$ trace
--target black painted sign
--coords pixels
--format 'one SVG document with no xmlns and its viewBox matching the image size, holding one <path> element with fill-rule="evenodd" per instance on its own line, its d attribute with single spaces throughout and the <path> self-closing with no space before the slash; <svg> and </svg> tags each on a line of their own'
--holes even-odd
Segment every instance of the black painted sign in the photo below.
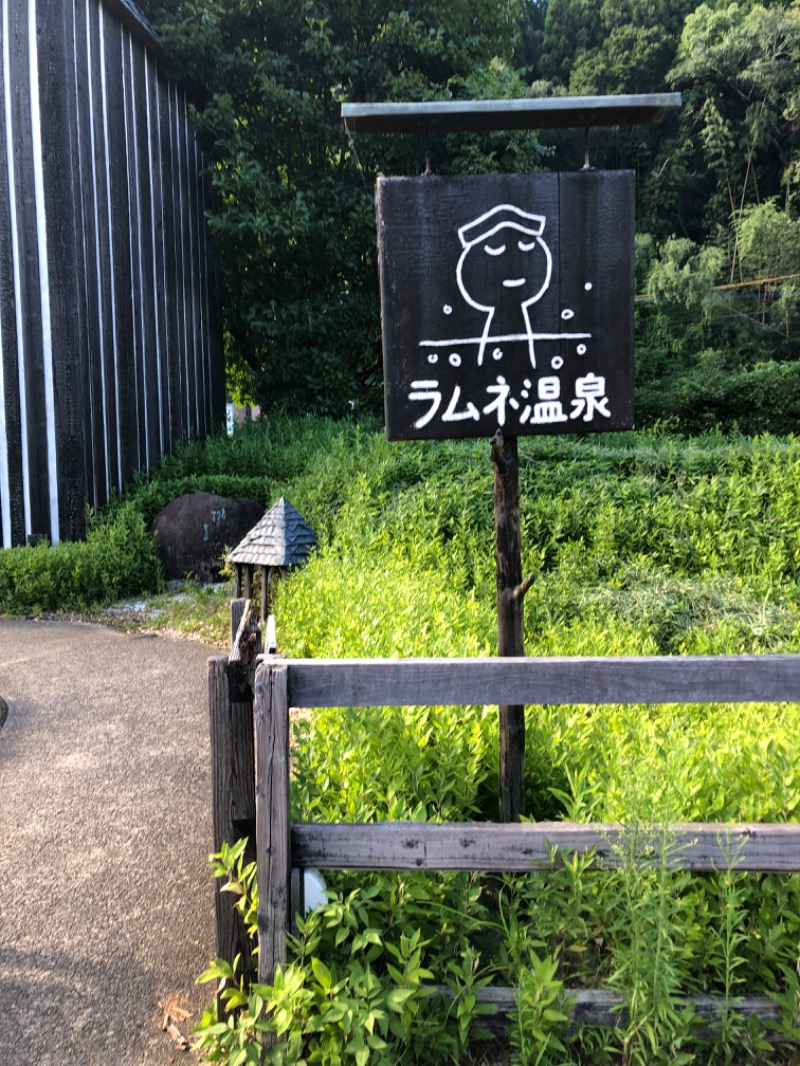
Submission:
<svg viewBox="0 0 800 1066">
<path fill-rule="evenodd" d="M 632 428 L 633 422 L 633 293 L 634 177 L 631 171 L 379 179 L 377 204 L 387 436 L 390 440 L 491 436 L 499 425 L 508 436 L 550 433 L 583 433 Z"/>
</svg>

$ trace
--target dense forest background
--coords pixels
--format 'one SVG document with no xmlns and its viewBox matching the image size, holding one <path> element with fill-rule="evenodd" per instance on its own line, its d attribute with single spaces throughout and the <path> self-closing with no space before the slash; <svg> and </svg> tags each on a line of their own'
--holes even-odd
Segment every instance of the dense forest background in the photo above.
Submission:
<svg viewBox="0 0 800 1066">
<path fill-rule="evenodd" d="M 231 389 L 269 411 L 280 409 L 336 415 L 381 407 L 380 331 L 373 193 L 377 174 L 419 174 L 425 167 L 425 148 L 416 137 L 346 137 L 340 117 L 341 102 L 480 98 L 682 91 L 683 107 L 658 125 L 595 131 L 590 156 L 595 167 L 633 168 L 637 175 L 637 423 L 665 422 L 688 432 L 719 424 L 747 431 L 795 431 L 800 417 L 800 219 L 800 0 L 695 3 L 691 0 L 330 0 L 150 0 L 148 11 L 194 101 L 196 125 L 210 158 L 217 207 L 210 220 L 217 255 Z M 430 145 L 432 168 L 440 173 L 578 169 L 583 163 L 582 133 L 441 136 Z"/>
</svg>

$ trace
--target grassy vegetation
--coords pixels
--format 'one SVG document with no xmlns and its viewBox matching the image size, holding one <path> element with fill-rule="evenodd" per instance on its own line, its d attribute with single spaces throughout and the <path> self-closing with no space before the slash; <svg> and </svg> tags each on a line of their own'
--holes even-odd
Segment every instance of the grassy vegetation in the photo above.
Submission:
<svg viewBox="0 0 800 1066">
<path fill-rule="evenodd" d="M 115 509 L 113 514 L 91 522 L 86 542 L 12 548 L 0 551 L 0 612 L 8 614 L 37 614 L 55 611 L 77 611 L 149 590 L 157 590 L 163 586 L 163 577 L 154 544 L 136 504 L 127 500 Z"/>
<path fill-rule="evenodd" d="M 796 1062 L 794 1014 L 800 1001 L 800 879 L 772 874 L 695 876 L 667 870 L 663 861 L 641 870 L 633 860 L 640 827 L 679 820 L 795 820 L 800 809 L 799 715 L 797 705 L 717 706 L 528 708 L 527 809 L 531 818 L 623 821 L 631 830 L 621 871 L 598 869 L 592 859 L 565 858 L 552 872 L 525 878 L 412 875 L 331 875 L 334 899 L 305 922 L 294 945 L 296 960 L 273 989 L 228 989 L 229 1005 L 239 1008 L 235 1021 L 210 1007 L 199 1039 L 217 1062 L 249 1061 L 266 1003 L 288 1036 L 286 1062 L 371 1063 L 458 1061 L 481 1026 L 474 991 L 486 981 L 518 987 L 518 1014 L 507 1054 L 514 1063 Z M 594 655 L 797 651 L 800 638 L 800 439 L 709 436 L 688 440 L 654 432 L 588 439 L 530 439 L 520 442 L 524 567 L 537 575 L 525 604 L 528 653 Z M 376 426 L 277 420 L 201 446 L 194 444 L 165 462 L 157 477 L 134 488 L 95 528 L 144 528 L 162 504 L 190 487 L 253 495 L 267 505 L 285 493 L 320 535 L 320 551 L 279 588 L 275 608 L 281 648 L 294 656 L 491 655 L 495 639 L 492 466 L 487 442 L 387 444 Z M 316 820 L 493 818 L 496 810 L 497 726 L 492 708 L 321 712 L 296 723 L 294 816 Z M 564 1023 L 566 988 L 599 986 L 620 990 L 630 1015 L 614 1032 L 570 1031 Z M 192 589 L 150 625 L 193 626 L 198 610 L 219 642 L 227 640 L 226 596 Z M 736 1015 L 737 998 L 747 992 L 773 995 L 783 1007 L 784 1050 L 768 1049 L 758 1028 Z M 252 917 L 253 874 L 236 851 L 218 857 L 217 870 L 240 892 L 242 909 Z M 728 1005 L 720 1026 L 709 1031 L 683 999 L 703 990 L 722 995 Z M 449 1009 L 420 992 L 431 981 L 449 985 L 456 997 Z M 661 842 L 662 861 L 675 846 L 666 832 Z M 208 979 L 231 976 L 215 963 Z M 25 559 L 43 559 L 48 550 L 36 548 Z"/>
<path fill-rule="evenodd" d="M 475 982 L 510 982 L 520 988 L 519 1016 L 509 1053 L 519 1062 L 781 1061 L 735 1013 L 736 995 L 755 990 L 784 997 L 787 1029 L 798 990 L 796 972 L 800 906 L 797 879 L 773 875 L 704 877 L 635 868 L 636 829 L 655 821 L 795 818 L 798 810 L 797 707 L 529 708 L 528 807 L 531 817 L 620 820 L 631 827 L 630 860 L 618 874 L 596 869 L 588 858 L 529 879 L 381 875 L 331 878 L 338 897 L 309 921 L 296 944 L 296 962 L 279 988 L 260 991 L 287 1024 L 291 1061 L 383 1062 L 457 1060 L 481 1019 L 473 1000 Z M 538 575 L 526 602 L 526 643 L 531 654 L 615 654 L 797 650 L 798 637 L 800 442 L 793 439 L 708 436 L 690 441 L 651 433 L 586 440 L 528 440 L 521 443 L 524 565 Z M 281 646 L 293 656 L 491 654 L 495 627 L 491 465 L 486 443 L 387 444 L 376 429 L 311 422 L 254 429 L 202 456 L 202 469 L 176 460 L 175 476 L 213 478 L 235 468 L 287 495 L 321 535 L 321 552 L 278 590 L 276 609 Z M 329 711 L 298 723 L 294 795 L 296 817 L 329 820 L 492 818 L 496 809 L 497 737 L 493 711 L 415 708 L 404 711 Z M 565 986 L 599 985 L 621 990 L 632 1019 L 613 1034 L 585 1031 L 569 1041 L 561 1020 Z M 704 989 L 726 996 L 730 1009 L 716 1033 L 705 1032 L 681 998 Z M 451 1014 L 417 994 L 422 979 L 396 964 L 401 954 L 457 993 Z M 210 1013 L 204 1038 L 214 1050 L 245 1037 Z M 236 992 L 243 1016 L 254 1026 L 264 1000 Z M 400 1011 L 385 1002 L 396 987 L 408 991 Z"/>
</svg>

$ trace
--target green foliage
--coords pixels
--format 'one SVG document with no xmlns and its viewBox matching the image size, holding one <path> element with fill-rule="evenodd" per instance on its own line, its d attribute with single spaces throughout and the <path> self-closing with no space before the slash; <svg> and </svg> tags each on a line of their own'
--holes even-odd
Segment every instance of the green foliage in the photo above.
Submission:
<svg viewBox="0 0 800 1066">
<path fill-rule="evenodd" d="M 301 922 L 288 965 L 271 986 L 242 986 L 236 972 L 217 961 L 205 978 L 226 985 L 201 1025 L 197 1041 L 214 1062 L 249 1062 L 258 1032 L 280 1029 L 287 1039 L 275 1062 L 455 1062 L 482 1032 L 481 988 L 501 984 L 517 989 L 509 1052 L 519 1063 L 783 1062 L 757 1023 L 736 1011 L 745 992 L 769 993 L 781 1007 L 780 1035 L 795 1042 L 800 877 L 740 874 L 731 868 L 694 876 L 671 865 L 678 856 L 671 834 L 656 827 L 678 821 L 790 821 L 800 813 L 797 705 L 755 705 L 528 708 L 526 808 L 532 818 L 622 823 L 627 830 L 613 853 L 618 866 L 603 865 L 595 856 L 553 853 L 553 867 L 525 877 L 336 872 L 329 875 L 330 901 Z M 652 432 L 590 439 L 528 439 L 520 443 L 524 564 L 537 575 L 525 604 L 528 653 L 588 655 L 794 651 L 798 641 L 800 442 L 795 438 L 708 435 L 690 440 Z M 302 420 L 293 438 L 288 422 L 278 419 L 171 459 L 170 476 L 210 478 L 234 467 L 288 495 L 321 533 L 321 551 L 277 590 L 276 614 L 282 648 L 295 656 L 486 654 L 495 646 L 490 457 L 486 442 L 387 444 L 378 428 Z M 492 819 L 496 811 L 497 723 L 493 708 L 334 709 L 299 715 L 293 725 L 293 818 L 317 821 Z M 623 1004 L 615 1030 L 573 1029 L 568 1022 L 571 993 L 598 986 L 617 991 Z M 242 842 L 214 860 L 251 929 L 254 925 L 256 885 Z M 694 1013 L 687 1001 L 704 992 L 720 997 L 723 1011 L 714 1025 Z M 428 995 L 430 984 L 449 989 L 447 998 Z"/>
<path fill-rule="evenodd" d="M 292 1062 L 391 1063 L 452 1060 L 465 1047 L 482 1008 L 475 1001 L 475 991 L 488 981 L 476 973 L 477 958 L 469 947 L 468 934 L 487 924 L 474 879 L 457 874 L 432 887 L 423 876 L 364 876 L 361 888 L 345 893 L 330 891 L 330 901 L 297 922 L 299 934 L 291 940 L 293 960 L 285 971 L 277 973 L 274 985 L 245 987 L 233 967 L 217 959 L 198 980 L 218 982 L 219 999 L 231 1017 L 221 1022 L 216 1007 L 210 1008 L 201 1024 L 198 1047 L 210 1049 L 214 1061 L 235 1062 L 237 1054 L 246 1055 L 259 1032 L 272 1031 L 286 1036 L 289 1046 L 266 1061 Z M 237 894 L 236 906 L 254 935 L 257 894 L 253 865 L 244 862 L 245 840 L 212 856 L 215 876 L 227 878 L 224 889 Z M 423 985 L 433 979 L 428 963 L 446 972 L 445 982 L 453 993 L 451 1025 L 440 1024 L 444 1004 Z M 415 923 L 423 921 L 426 934 Z"/>
<path fill-rule="evenodd" d="M 702 4 L 686 19 L 676 63 L 671 75 L 674 85 L 687 89 L 687 108 L 699 122 L 699 133 L 706 161 L 715 180 L 718 199 L 732 213 L 744 206 L 749 195 L 755 199 L 777 193 L 782 180 L 791 189 L 791 176 L 800 148 L 795 120 L 797 105 L 797 68 L 800 57 L 800 5 L 794 0 L 785 4 L 732 4 L 716 6 Z"/>
<path fill-rule="evenodd" d="M 396 6 L 385 0 L 287 3 L 276 0 L 198 0 L 183 4 L 162 0 L 150 7 L 178 73 L 195 84 L 195 127 L 213 162 L 208 171 L 217 204 L 208 217 L 218 268 L 231 385 L 258 398 L 264 408 L 344 415 L 352 403 L 377 406 L 380 357 L 377 278 L 372 190 L 377 172 L 419 173 L 425 166 L 424 150 L 416 137 L 386 145 L 367 138 L 355 146 L 346 138 L 339 115 L 342 101 L 512 95 L 525 92 L 521 77 L 509 66 L 519 37 L 520 10 L 517 0 L 439 0 Z M 451 144 L 445 144 L 435 165 L 465 169 L 529 168 L 538 158 L 529 138 L 498 134 L 488 139 L 460 138 L 454 159 Z"/>
<path fill-rule="evenodd" d="M 686 1064 L 694 1061 L 694 1054 L 684 1051 L 695 1025 L 693 1007 L 678 1004 L 684 977 L 679 961 L 686 950 L 686 942 L 677 932 L 686 923 L 681 896 L 690 884 L 690 875 L 669 869 L 670 860 L 675 857 L 675 848 L 670 843 L 668 829 L 656 829 L 656 841 L 652 843 L 652 832 L 642 832 L 642 827 L 635 827 L 617 850 L 621 861 L 621 872 L 615 885 L 618 895 L 612 902 L 612 914 L 624 915 L 625 927 L 614 929 L 616 942 L 608 984 L 622 991 L 629 1022 L 622 1043 L 624 1061 L 647 1066 L 652 1063 Z"/>
<path fill-rule="evenodd" d="M 784 334 L 787 338 L 796 332 L 798 316 L 798 295 L 800 291 L 800 222 L 788 212 L 780 209 L 772 199 L 743 209 L 736 218 L 735 228 L 737 257 L 733 268 L 738 267 L 740 277 L 762 279 L 760 284 L 748 286 L 756 305 L 750 316 L 757 316 L 762 327 Z"/>
<path fill-rule="evenodd" d="M 687 238 L 671 238 L 658 247 L 650 238 L 640 237 L 637 244 L 637 272 L 640 287 L 648 292 L 648 301 L 637 306 L 637 417 L 645 424 L 662 419 L 691 433 L 717 427 L 737 427 L 745 433 L 794 432 L 800 421 L 797 387 L 798 362 L 795 354 L 800 276 L 800 228 L 790 212 L 770 200 L 735 212 L 725 248 L 714 244 L 698 245 Z"/>
<path fill-rule="evenodd" d="M 88 536 L 84 542 L 11 548 L 0 552 L 0 611 L 7 614 L 78 610 L 97 604 L 106 604 L 123 597 L 159 589 L 164 581 L 155 546 L 139 509 L 128 501 L 108 516 L 95 520 L 90 516 Z"/>
<path fill-rule="evenodd" d="M 220 998 L 228 1013 L 227 1021 L 220 1021 L 217 1007 L 210 1007 L 199 1028 L 198 1048 L 209 1049 L 211 1059 L 228 1063 L 248 1062 L 258 1033 L 273 1032 L 285 1038 L 285 1044 L 265 1057 L 266 1063 L 319 1063 L 391 1066 L 402 1063 L 455 1061 L 468 1042 L 473 1020 L 481 1015 L 473 993 L 482 983 L 473 972 L 474 955 L 468 950 L 464 961 L 449 959 L 447 983 L 454 992 L 452 1024 L 441 1024 L 443 1001 L 424 986 L 434 975 L 424 964 L 427 957 L 443 965 L 450 938 L 437 948 L 410 924 L 412 916 L 435 904 L 420 878 L 416 893 L 412 884 L 406 898 L 402 882 L 389 892 L 380 879 L 362 890 L 336 894 L 306 918 L 297 917 L 298 935 L 291 939 L 292 963 L 276 974 L 273 986 L 253 984 L 248 990 L 236 978 L 236 969 L 218 959 L 198 980 L 219 982 Z M 233 856 L 221 854 L 215 860 L 224 866 Z M 250 896 L 247 906 L 254 909 L 256 897 Z"/>
<path fill-rule="evenodd" d="M 428 161 L 437 172 L 477 173 L 579 168 L 583 164 L 582 141 L 571 132 L 544 132 L 541 143 L 524 134 L 436 135 L 425 146 L 417 136 L 346 138 L 340 118 L 342 101 L 502 99 L 531 96 L 633 93 L 681 89 L 684 105 L 657 124 L 601 130 L 589 138 L 593 166 L 636 170 L 638 226 L 653 250 L 649 283 L 641 270 L 639 293 L 655 302 L 638 313 L 637 418 L 646 426 L 663 419 L 691 433 L 717 424 L 750 432 L 795 430 L 799 414 L 790 364 L 797 364 L 799 128 L 800 0 L 699 3 L 691 0 L 438 0 L 391 5 L 384 0 L 313 0 L 287 5 L 274 0 L 150 0 L 149 9 L 179 75 L 192 88 L 196 126 L 210 162 L 207 175 L 217 197 L 209 218 L 218 266 L 230 389 L 238 397 L 258 399 L 265 411 L 372 412 L 380 406 L 381 357 L 373 189 L 377 174 L 418 174 Z M 773 395 L 788 385 L 791 403 L 775 408 Z"/>
<path fill-rule="evenodd" d="M 660 249 L 658 260 L 652 265 L 647 284 L 649 294 L 657 299 L 679 301 L 689 307 L 709 297 L 714 282 L 723 264 L 724 258 L 720 250 L 713 247 L 698 249 L 691 240 L 674 238 L 667 241 Z"/>
<path fill-rule="evenodd" d="M 791 640 L 796 626 L 791 597 L 800 573 L 797 527 L 800 446 L 795 438 L 708 435 L 693 441 L 657 432 L 589 438 L 527 438 L 519 444 L 524 566 L 538 575 L 525 601 L 528 648 L 548 653 L 567 646 L 578 654 L 598 638 L 607 652 L 655 648 L 670 652 L 713 643 L 714 628 L 724 623 L 745 649 L 779 648 Z M 277 588 L 277 607 L 283 645 L 295 655 L 385 655 L 484 654 L 494 648 L 494 577 L 491 462 L 486 442 L 387 443 L 378 428 L 323 420 L 274 418 L 208 442 L 179 448 L 154 476 L 133 487 L 90 535 L 92 550 L 109 549 L 115 537 L 130 536 L 132 555 L 114 570 L 120 576 L 154 558 L 145 526 L 164 502 L 190 487 L 254 496 L 267 506 L 286 494 L 320 536 L 321 549 L 307 566 Z M 791 365 L 775 386 L 775 404 L 790 401 Z M 6 560 L 46 557 L 48 549 L 25 549 L 20 556 L 4 552 Z M 101 569 L 102 584 L 115 593 L 114 576 Z"/>
<path fill-rule="evenodd" d="M 558 1062 L 563 1064 L 566 1048 L 556 1034 L 557 1028 L 563 1028 L 569 1021 L 569 1016 L 563 1012 L 568 1006 L 568 998 L 565 993 L 563 983 L 557 976 L 558 961 L 556 957 L 540 958 L 531 946 L 528 958 L 529 966 L 521 970 L 515 997 L 516 1009 L 510 1016 L 509 1038 L 512 1048 L 511 1062 L 516 1066 L 537 1066 L 541 1063 Z"/>
</svg>

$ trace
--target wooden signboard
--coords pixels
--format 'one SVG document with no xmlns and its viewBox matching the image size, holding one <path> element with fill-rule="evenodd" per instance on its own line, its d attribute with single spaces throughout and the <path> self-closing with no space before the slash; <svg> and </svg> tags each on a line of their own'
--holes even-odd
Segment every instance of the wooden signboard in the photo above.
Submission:
<svg viewBox="0 0 800 1066">
<path fill-rule="evenodd" d="M 377 207 L 385 386 L 386 432 L 389 440 L 491 436 L 499 426 L 506 436 L 552 433 L 582 433 L 633 428 L 633 296 L 634 174 L 630 171 L 379 179 Z"/>
</svg>

